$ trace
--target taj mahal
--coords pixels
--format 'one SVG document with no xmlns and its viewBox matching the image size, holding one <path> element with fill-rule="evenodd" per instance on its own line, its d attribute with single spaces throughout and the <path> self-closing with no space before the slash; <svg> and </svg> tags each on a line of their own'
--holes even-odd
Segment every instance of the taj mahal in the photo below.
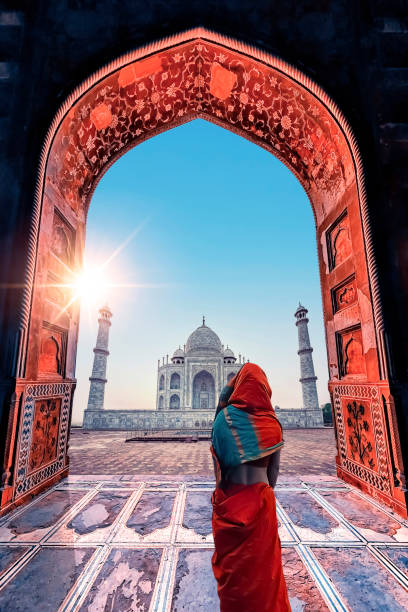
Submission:
<svg viewBox="0 0 408 612">
<path fill-rule="evenodd" d="M 96 345 L 94 349 L 94 360 L 87 408 L 84 413 L 83 428 L 88 429 L 141 430 L 201 430 L 211 428 L 219 393 L 245 362 L 245 357 L 239 353 L 237 358 L 231 347 L 223 345 L 218 335 L 207 325 L 204 316 L 201 325 L 192 332 L 183 346 L 176 349 L 169 360 L 169 355 L 158 360 L 156 406 L 154 410 L 108 410 L 104 408 L 104 392 L 107 381 L 106 375 L 109 335 L 112 313 L 107 305 L 99 310 L 99 327 Z M 300 368 L 303 399 L 303 407 L 282 409 L 275 405 L 275 410 L 282 426 L 287 428 L 323 426 L 322 410 L 319 406 L 313 362 L 308 329 L 307 309 L 299 303 L 295 315 L 298 332 Z"/>
<path fill-rule="evenodd" d="M 173 409 L 194 410 L 209 410 L 214 411 L 219 393 L 223 387 L 236 373 L 245 360 L 240 354 L 238 361 L 230 347 L 224 348 L 217 334 L 205 324 L 205 316 L 202 325 L 190 334 L 183 350 L 179 347 L 174 353 L 170 363 L 163 358 L 162 364 L 158 363 L 157 390 L 157 410 Z"/>
</svg>

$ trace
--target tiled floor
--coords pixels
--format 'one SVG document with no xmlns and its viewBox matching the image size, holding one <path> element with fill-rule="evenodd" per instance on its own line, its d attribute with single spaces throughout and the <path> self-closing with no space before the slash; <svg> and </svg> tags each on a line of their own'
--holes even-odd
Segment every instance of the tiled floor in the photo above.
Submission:
<svg viewBox="0 0 408 612">
<path fill-rule="evenodd" d="M 195 443 L 181 442 L 134 442 L 124 443 L 126 432 L 88 431 L 74 428 L 71 432 L 69 453 L 70 457 L 70 472 L 77 474 L 89 474 L 91 465 L 93 474 L 173 474 L 196 475 L 212 477 L 213 467 L 209 447 L 210 441 L 200 441 Z M 336 452 L 333 428 L 305 429 L 284 431 L 285 446 L 281 454 L 281 473 L 287 475 L 336 474 L 335 465 Z"/>
<path fill-rule="evenodd" d="M 209 478 L 190 476 L 94 476 L 74 475 L 27 505 L 0 520 L 0 611 L 57 610 L 105 611 L 217 611 L 218 601 L 210 562 L 213 546 L 211 532 L 211 494 L 214 484 Z M 330 475 L 293 477 L 285 475 L 281 478 L 276 489 L 284 567 L 293 612 L 331 610 L 362 612 L 383 610 L 392 612 L 408 610 L 408 524 Z"/>
</svg>

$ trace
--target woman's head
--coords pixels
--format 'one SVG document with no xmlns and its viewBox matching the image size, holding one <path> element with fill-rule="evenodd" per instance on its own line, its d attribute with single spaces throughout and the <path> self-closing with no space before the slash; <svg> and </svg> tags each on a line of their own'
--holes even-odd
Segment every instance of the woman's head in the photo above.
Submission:
<svg viewBox="0 0 408 612">
<path fill-rule="evenodd" d="M 272 410 L 271 398 L 272 392 L 265 372 L 257 365 L 253 363 L 246 363 L 238 372 L 232 381 L 233 385 L 233 391 L 229 399 L 229 403 L 248 412 L 254 412 L 257 410 Z"/>
</svg>

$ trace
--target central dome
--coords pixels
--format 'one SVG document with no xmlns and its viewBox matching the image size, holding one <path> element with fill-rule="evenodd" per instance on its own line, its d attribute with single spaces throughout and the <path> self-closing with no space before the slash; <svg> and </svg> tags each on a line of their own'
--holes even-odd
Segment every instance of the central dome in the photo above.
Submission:
<svg viewBox="0 0 408 612">
<path fill-rule="evenodd" d="M 207 351 L 213 351 L 222 352 L 222 344 L 217 334 L 203 322 L 203 324 L 194 331 L 189 337 L 186 344 L 186 352 L 194 351 L 198 351 L 202 352 Z"/>
</svg>

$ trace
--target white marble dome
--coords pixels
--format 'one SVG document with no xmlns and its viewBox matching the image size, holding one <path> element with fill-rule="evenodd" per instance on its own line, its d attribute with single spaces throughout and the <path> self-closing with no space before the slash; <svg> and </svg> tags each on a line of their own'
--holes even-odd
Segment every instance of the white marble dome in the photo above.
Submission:
<svg viewBox="0 0 408 612">
<path fill-rule="evenodd" d="M 186 352 L 196 351 L 213 351 L 222 352 L 222 344 L 217 334 L 209 327 L 204 323 L 194 331 L 192 333 L 189 337 L 186 344 Z"/>
<path fill-rule="evenodd" d="M 184 351 L 179 347 L 174 353 L 172 358 L 184 358 Z"/>
<path fill-rule="evenodd" d="M 228 357 L 235 358 L 235 356 L 232 350 L 228 347 L 227 347 L 224 352 L 224 357 Z"/>
</svg>

